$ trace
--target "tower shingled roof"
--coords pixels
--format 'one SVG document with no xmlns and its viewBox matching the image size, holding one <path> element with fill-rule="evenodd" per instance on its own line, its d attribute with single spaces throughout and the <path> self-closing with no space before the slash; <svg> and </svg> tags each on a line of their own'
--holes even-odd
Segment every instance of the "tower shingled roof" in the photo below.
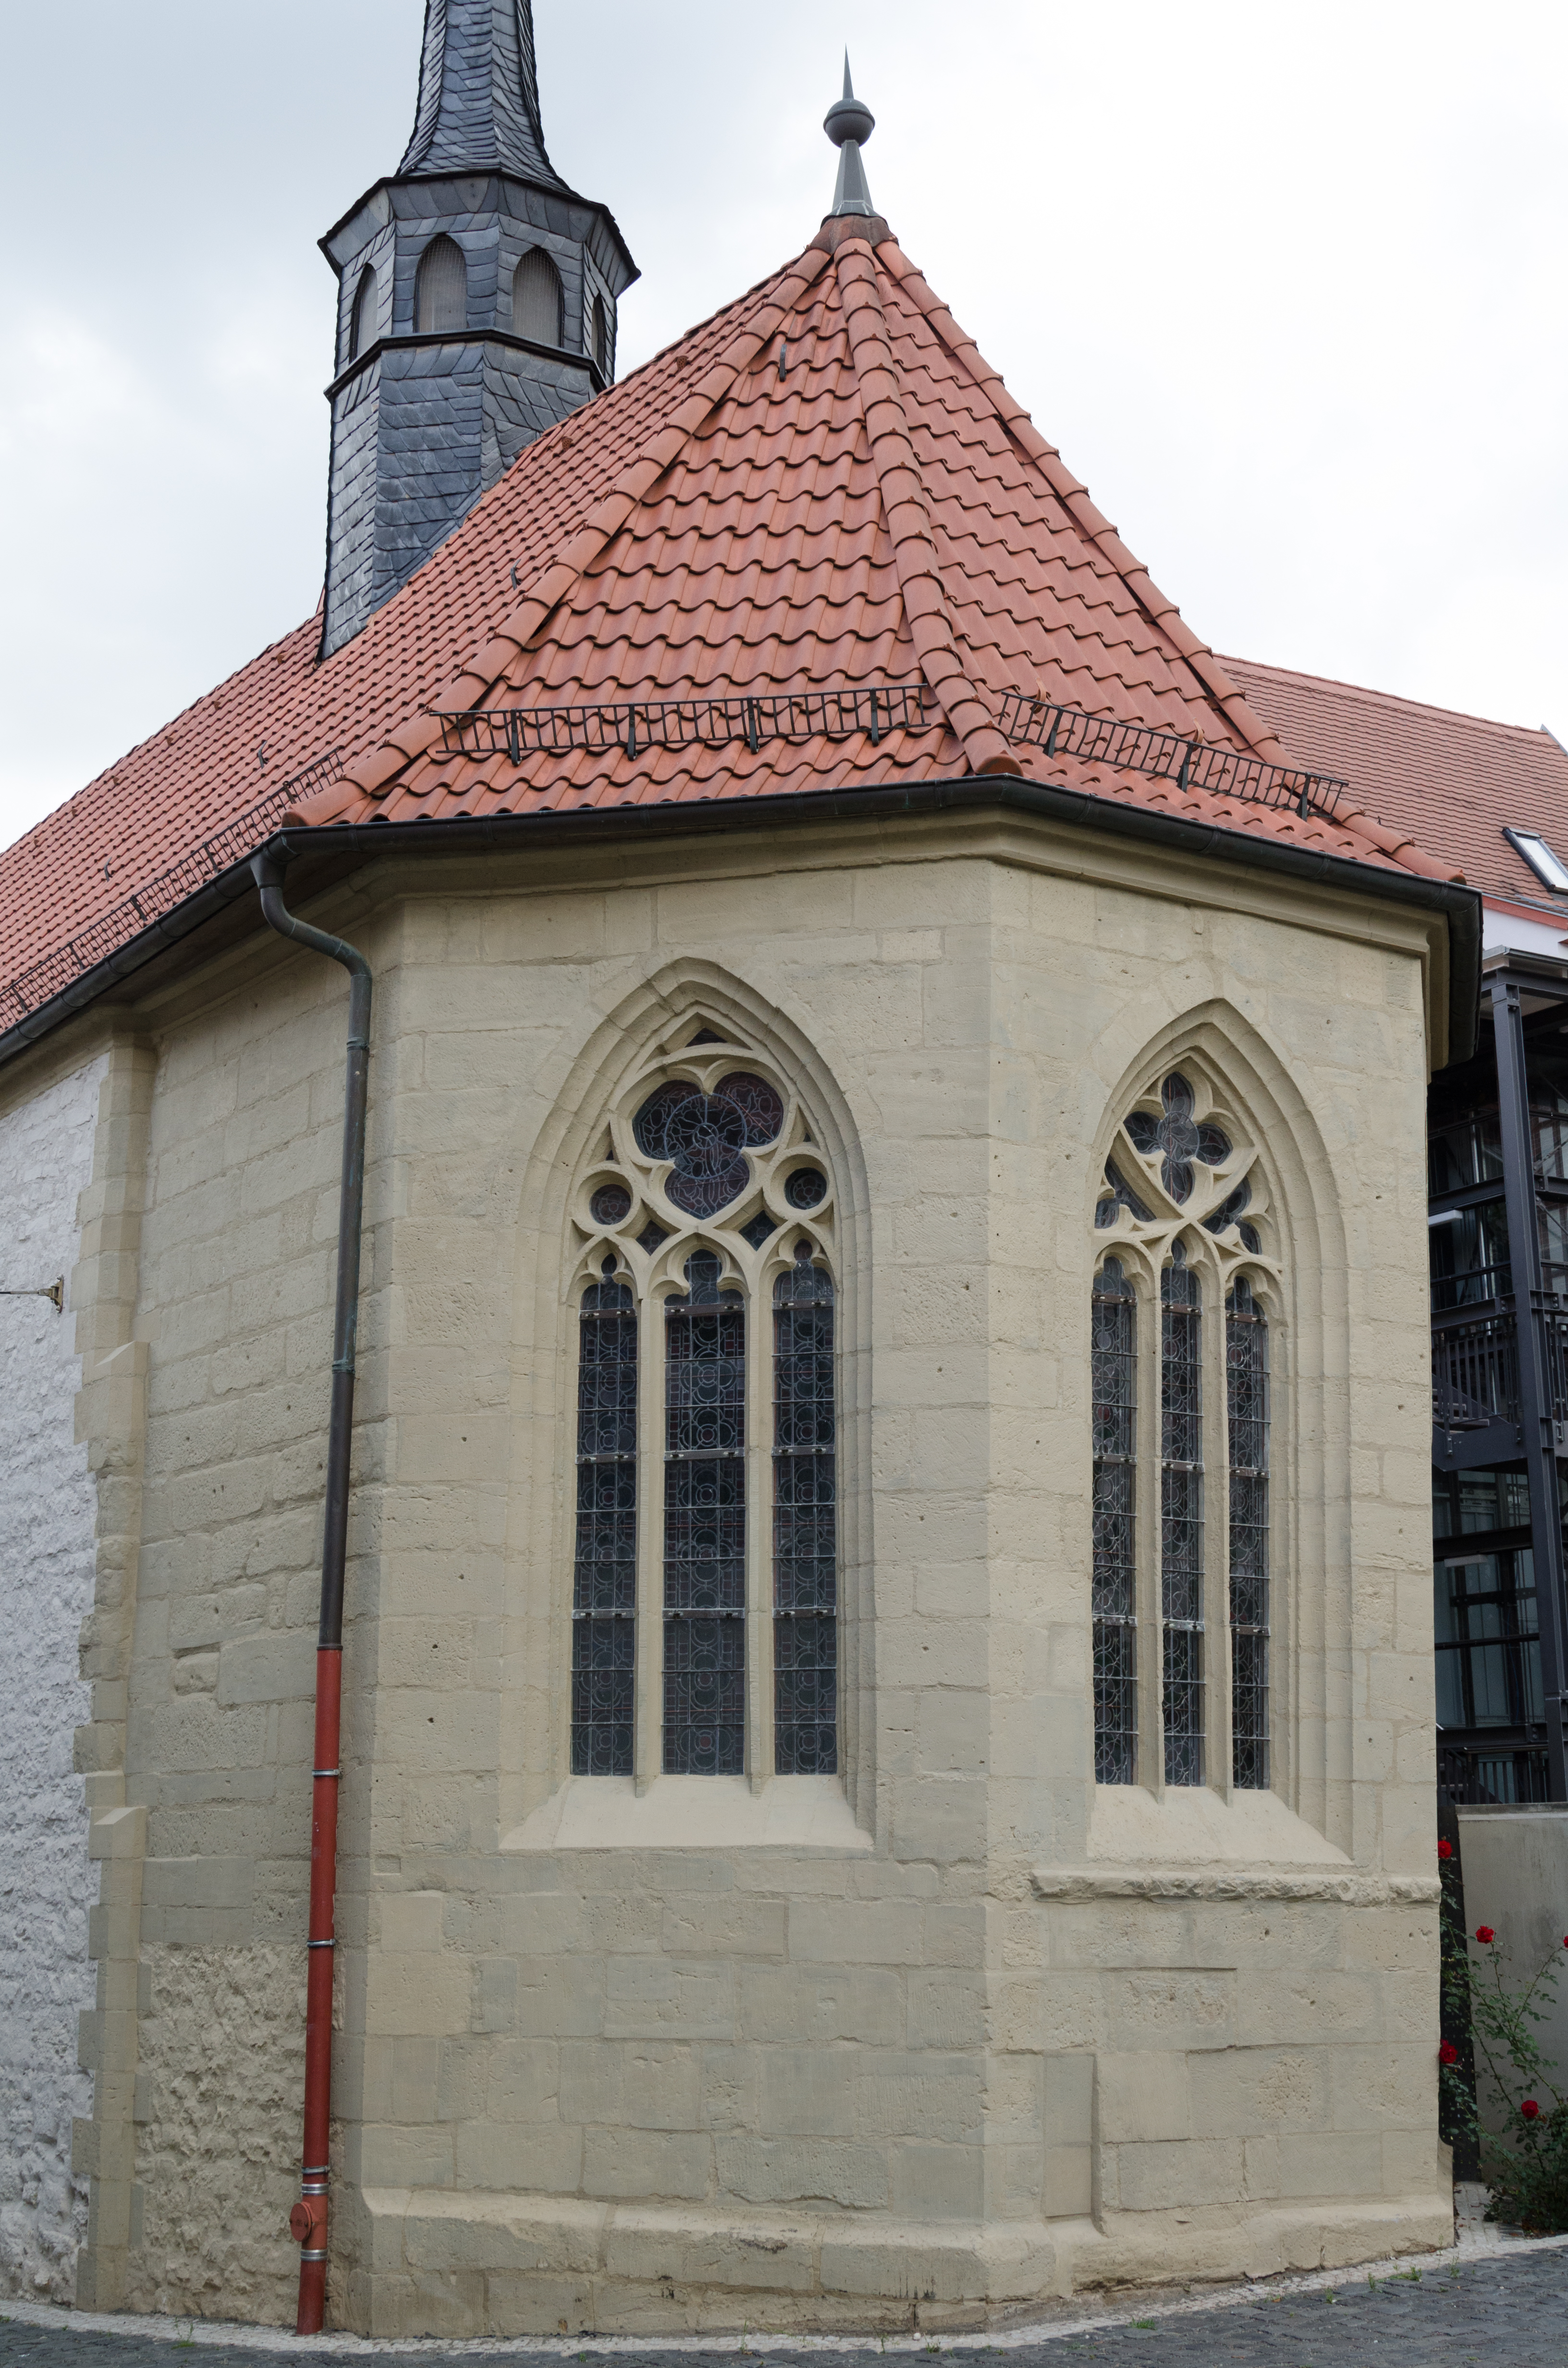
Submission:
<svg viewBox="0 0 1568 2368">
<path fill-rule="evenodd" d="M 426 0 L 415 125 L 398 173 L 508 169 L 523 178 L 563 189 L 566 186 L 549 161 L 542 131 L 530 0 Z"/>
</svg>

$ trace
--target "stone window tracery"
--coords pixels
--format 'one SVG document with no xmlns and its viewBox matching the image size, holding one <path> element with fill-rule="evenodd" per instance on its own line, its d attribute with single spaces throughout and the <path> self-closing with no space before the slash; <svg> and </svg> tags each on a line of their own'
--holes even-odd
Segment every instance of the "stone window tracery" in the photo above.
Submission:
<svg viewBox="0 0 1568 2368">
<path fill-rule="evenodd" d="M 1271 1782 L 1269 1638 L 1268 1306 L 1278 1300 L 1267 1183 L 1246 1126 L 1225 1108 L 1195 1061 L 1161 1075 L 1126 1114 L 1110 1148 L 1094 1214 L 1097 1258 L 1092 1305 L 1094 1697 L 1096 1781 L 1194 1786 L 1228 1780 L 1237 1789 L 1264 1789 Z M 1157 1531 L 1137 1525 L 1138 1503 L 1159 1506 Z M 1158 1654 L 1140 1654 L 1140 1627 L 1157 1634 Z M 1139 1404 L 1152 1416 L 1140 1433 Z"/>
<path fill-rule="evenodd" d="M 572 1771 L 637 1776 L 835 1773 L 837 1766 L 837 1617 L 835 1196 L 832 1166 L 790 1079 L 730 1030 L 689 1024 L 619 1096 L 598 1160 L 582 1176 L 574 1200 L 579 1354 L 578 1553 L 574 1591 Z M 583 1443 L 605 1397 L 608 1325 L 620 1322 L 613 1355 L 632 1410 L 612 1450 Z M 613 1598 L 613 1611 L 596 1609 L 596 1592 Z"/>
</svg>

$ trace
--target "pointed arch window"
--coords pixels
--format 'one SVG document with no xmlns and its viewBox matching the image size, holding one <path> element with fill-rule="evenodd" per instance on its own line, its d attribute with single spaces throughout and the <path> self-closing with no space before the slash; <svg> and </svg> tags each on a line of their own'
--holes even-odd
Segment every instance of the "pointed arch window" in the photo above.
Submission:
<svg viewBox="0 0 1568 2368">
<path fill-rule="evenodd" d="M 1268 1198 L 1255 1147 L 1200 1074 L 1182 1068 L 1159 1077 L 1126 1115 L 1107 1161 L 1094 1217 L 1098 1259 L 1092 1304 L 1094 1707 L 1096 1781 L 1190 1786 L 1226 1781 L 1238 1789 L 1266 1789 L 1272 1780 L 1270 1734 L 1269 1300 L 1277 1293 L 1280 1270 L 1268 1251 Z M 1159 1312 L 1146 1349 L 1138 1334 L 1139 1296 Z M 1158 1503 L 1157 1534 L 1142 1536 L 1136 1508 Z M 1141 1431 L 1137 1409 L 1143 1393 L 1152 1417 Z M 1139 1655 L 1140 1629 L 1152 1634 L 1149 1656 Z"/>
<path fill-rule="evenodd" d="M 608 313 L 602 295 L 596 293 L 593 300 L 591 317 L 592 354 L 598 370 L 608 382 L 610 376 L 610 339 Z"/>
<path fill-rule="evenodd" d="M 415 283 L 415 329 L 420 334 L 458 334 L 467 329 L 467 265 L 462 250 L 450 237 L 440 233 L 428 244 L 420 258 Z"/>
<path fill-rule="evenodd" d="M 354 298 L 350 328 L 349 360 L 357 359 L 376 340 L 379 319 L 379 279 L 374 266 L 367 265 L 360 276 Z"/>
<path fill-rule="evenodd" d="M 1267 1321 L 1246 1276 L 1239 1276 L 1226 1300 L 1226 1366 L 1229 1455 L 1229 1612 L 1231 1630 L 1233 1781 L 1238 1788 L 1265 1789 L 1269 1785 L 1269 1432 Z"/>
<path fill-rule="evenodd" d="M 1135 1294 L 1118 1258 L 1107 1258 L 1095 1278 L 1091 1354 L 1093 1405 L 1093 1645 L 1096 1778 L 1101 1783 L 1131 1783 L 1136 1778 L 1138 1729 L 1137 1702 L 1136 1509 L 1137 1313 Z"/>
<path fill-rule="evenodd" d="M 622 1096 L 575 1205 L 579 1251 L 579 1456 L 571 1764 L 574 1773 L 700 1776 L 833 1775 L 838 1767 L 837 1449 L 835 1201 L 831 1166 L 791 1081 L 729 1032 L 706 1025 L 686 1035 Z M 638 1434 L 638 1390 L 646 1409 L 658 1435 Z"/>
<path fill-rule="evenodd" d="M 636 1559 L 638 1325 L 632 1292 L 616 1280 L 616 1258 L 604 1258 L 601 1281 L 585 1285 L 580 1299 L 575 1546 L 573 1602 L 572 1763 L 574 1773 L 631 1774 Z"/>
<path fill-rule="evenodd" d="M 513 281 L 512 326 L 514 335 L 554 347 L 562 345 L 562 290 L 559 274 L 551 257 L 540 247 L 528 249 L 517 264 Z"/>
</svg>

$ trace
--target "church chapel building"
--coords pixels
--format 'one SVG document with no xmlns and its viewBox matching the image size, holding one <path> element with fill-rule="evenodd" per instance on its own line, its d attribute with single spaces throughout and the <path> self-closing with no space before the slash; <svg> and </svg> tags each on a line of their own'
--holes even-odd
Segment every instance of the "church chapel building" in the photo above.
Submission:
<svg viewBox="0 0 1568 2368">
<path fill-rule="evenodd" d="M 1344 778 L 1264 718 L 1298 677 L 1242 688 L 1156 587 L 874 211 L 860 152 L 872 119 L 846 86 L 833 211 L 777 273 L 619 382 L 615 308 L 635 268 L 611 215 L 559 179 L 543 146 L 527 5 L 431 0 L 411 151 L 324 243 L 339 279 L 327 586 L 318 612 L 0 856 L 0 1167 L 7 1228 L 0 1306 L 0 1577 L 9 1673 L 0 1761 L 0 2279 L 85 2305 L 291 2322 L 304 2253 L 333 2324 L 384 2336 L 979 2326 L 1092 2284 L 1348 2262 L 1451 2237 L 1450 2167 L 1439 2140 L 1425 1152 L 1427 1076 L 1474 1051 L 1480 898 Z M 358 1334 L 335 1332 L 350 982 L 279 914 L 358 950 L 370 994 Z M 356 1362 L 336 1762 L 315 1757 L 323 1529 L 336 1405 Z M 308 1957 L 332 1968 L 330 2157 L 301 2156 Z M 310 1920 L 312 1833 L 339 1800 L 335 1924 Z"/>
</svg>

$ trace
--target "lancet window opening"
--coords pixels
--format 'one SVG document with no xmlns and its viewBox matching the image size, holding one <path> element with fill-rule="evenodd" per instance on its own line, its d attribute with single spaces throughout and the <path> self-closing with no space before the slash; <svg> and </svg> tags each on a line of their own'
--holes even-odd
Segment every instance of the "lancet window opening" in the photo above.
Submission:
<svg viewBox="0 0 1568 2368">
<path fill-rule="evenodd" d="M 1129 1784 L 1136 1780 L 1138 1731 L 1137 1702 L 1136 1520 L 1137 1309 L 1135 1294 L 1118 1259 L 1108 1257 L 1095 1279 L 1091 1343 L 1093 1409 L 1093 1655 L 1096 1782 Z"/>
<path fill-rule="evenodd" d="M 1269 1458 L 1268 1330 L 1267 1319 L 1244 1274 L 1237 1278 L 1226 1301 L 1226 1367 L 1229 1456 L 1229 1616 L 1231 1628 L 1233 1780 L 1237 1788 L 1266 1789 L 1269 1782 L 1268 1659 L 1269 1634 Z"/>
<path fill-rule="evenodd" d="M 1201 1295 L 1199 1278 L 1187 1264 L 1184 1245 L 1178 1239 L 1161 1275 L 1161 1610 L 1163 1645 L 1162 1698 L 1165 1782 L 1198 1786 L 1204 1782 L 1204 1545 Z"/>
<path fill-rule="evenodd" d="M 1096 1782 L 1267 1788 L 1272 1781 L 1270 1641 L 1269 1307 L 1278 1304 L 1279 1267 L 1272 1254 L 1269 1196 L 1256 1148 L 1194 1063 L 1161 1075 L 1126 1114 L 1107 1158 L 1094 1215 L 1097 1258 L 1091 1307 L 1093 1691 Z M 1158 1528 L 1145 1539 L 1137 1521 L 1138 1506 L 1159 1504 Z M 1141 1428 L 1138 1410 L 1146 1391 L 1152 1417 Z M 1142 1331 L 1140 1300 L 1158 1320 Z M 1145 1654 L 1139 1629 L 1157 1631 Z"/>
<path fill-rule="evenodd" d="M 603 1281 L 587 1284 L 580 1299 L 575 1545 L 573 1596 L 572 1764 L 574 1774 L 632 1773 L 637 1474 L 637 1317 L 632 1291 L 615 1281 L 616 1258 L 603 1260 Z"/>
<path fill-rule="evenodd" d="M 837 1769 L 837 1214 L 832 1165 L 792 1080 L 733 1032 L 693 1021 L 620 1094 L 574 1198 L 579 1452 L 570 1763 L 574 1775 L 832 1775 Z"/>
</svg>

